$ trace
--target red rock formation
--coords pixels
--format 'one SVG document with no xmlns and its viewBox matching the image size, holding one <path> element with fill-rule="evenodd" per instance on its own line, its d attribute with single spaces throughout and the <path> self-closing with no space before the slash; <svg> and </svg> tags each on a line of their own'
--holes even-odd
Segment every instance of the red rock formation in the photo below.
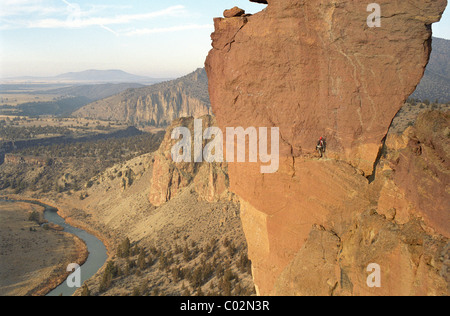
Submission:
<svg viewBox="0 0 450 316">
<path fill-rule="evenodd" d="M 224 17 L 227 18 L 235 17 L 244 15 L 245 13 L 245 11 L 237 7 L 235 7 L 229 10 L 225 10 L 224 13 Z"/>
<path fill-rule="evenodd" d="M 409 128 L 401 137 L 401 141 L 395 142 L 396 136 L 389 136 L 387 143 L 389 154 L 387 158 L 390 163 L 384 169 L 392 169 L 391 181 L 390 185 L 394 184 L 398 187 L 397 196 L 401 190 L 402 199 L 393 199 L 382 194 L 382 198 L 387 198 L 389 202 L 383 201 L 383 205 L 388 205 L 395 208 L 397 213 L 407 221 L 407 212 L 413 212 L 422 218 L 439 233 L 445 236 L 450 236 L 450 194 L 448 190 L 450 186 L 450 144 L 448 137 L 450 122 L 450 112 L 444 113 L 434 111 L 420 115 L 414 127 Z M 413 205 L 413 209 L 404 201 L 407 201 Z M 386 190 L 387 193 L 394 190 Z"/>
<path fill-rule="evenodd" d="M 249 245 L 250 256 L 253 262 L 254 278 L 260 294 L 297 294 L 306 292 L 289 290 L 289 284 L 302 287 L 311 286 L 312 293 L 336 293 L 334 279 L 300 285 L 302 267 L 296 258 L 305 258 L 306 241 L 326 247 L 347 247 L 342 242 L 343 236 L 353 236 L 346 239 L 350 244 L 354 236 L 348 230 L 359 221 L 359 215 L 377 202 L 372 193 L 373 187 L 366 178 L 372 175 L 383 142 L 393 118 L 422 78 L 430 54 L 431 24 L 438 21 L 447 4 L 447 0 L 378 1 L 382 11 L 381 27 L 370 28 L 367 23 L 367 3 L 359 1 L 334 1 L 268 0 L 268 7 L 256 15 L 214 19 L 215 31 L 212 35 L 213 47 L 206 61 L 212 107 L 220 127 L 279 127 L 281 136 L 280 151 L 280 169 L 276 174 L 262 175 L 258 164 L 229 164 L 230 189 L 241 198 L 242 219 Z M 330 272 L 343 287 L 345 280 L 338 272 L 353 280 L 362 280 L 361 274 L 364 268 L 353 263 L 346 265 L 344 258 L 335 258 Z M 321 136 L 326 137 L 328 145 L 327 160 L 312 159 L 317 139 Z M 319 240 L 323 234 L 311 234 L 312 227 L 323 227 L 330 242 L 324 246 Z M 364 284 L 354 284 L 341 294 L 360 294 Z M 395 255 L 386 249 L 387 258 L 406 258 L 404 252 Z M 351 255 L 354 259 L 359 248 L 349 246 Z M 329 234 L 341 237 L 341 244 L 336 242 Z M 412 294 L 412 284 L 403 285 Z M 396 294 L 395 289 L 388 289 L 384 293 Z M 366 259 L 383 257 L 381 251 L 378 257 L 368 255 Z M 394 261 L 384 260 L 385 266 Z"/>
<path fill-rule="evenodd" d="M 178 127 L 187 127 L 190 131 L 192 136 L 194 136 L 194 118 L 182 118 L 174 121 L 167 131 L 166 135 L 159 149 L 155 154 L 155 161 L 153 167 L 153 174 L 149 200 L 154 206 L 159 206 L 170 200 L 186 188 L 192 184 L 194 191 L 198 194 L 200 199 L 215 203 L 228 194 L 228 177 L 226 168 L 224 164 L 216 163 L 197 163 L 185 162 L 175 163 L 172 158 L 172 147 L 180 140 L 171 138 L 172 131 Z M 209 127 L 215 126 L 215 119 L 211 116 L 204 116 L 200 118 L 203 123 L 203 130 Z"/>
</svg>

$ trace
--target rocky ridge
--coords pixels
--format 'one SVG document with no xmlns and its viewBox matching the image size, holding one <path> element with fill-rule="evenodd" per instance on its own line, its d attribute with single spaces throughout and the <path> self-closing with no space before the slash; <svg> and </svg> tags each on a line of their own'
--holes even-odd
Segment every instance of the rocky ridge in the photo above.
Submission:
<svg viewBox="0 0 450 316">
<path fill-rule="evenodd" d="M 221 129 L 231 126 L 280 127 L 280 169 L 276 174 L 262 175 L 258 164 L 229 164 L 230 190 L 240 197 L 241 216 L 253 266 L 253 275 L 259 294 L 264 295 L 448 295 L 448 239 L 450 235 L 447 210 L 442 210 L 448 203 L 448 167 L 444 164 L 449 154 L 436 146 L 433 136 L 448 124 L 448 119 L 440 118 L 446 124 L 434 128 L 433 133 L 421 132 L 420 119 L 414 136 L 406 136 L 408 146 L 394 150 L 398 157 L 393 160 L 385 151 L 393 142 L 385 138 L 392 120 L 422 78 L 431 50 L 431 24 L 439 20 L 448 1 L 378 2 L 382 11 L 382 28 L 370 28 L 367 24 L 367 5 L 358 1 L 333 1 L 269 0 L 267 8 L 253 16 L 243 15 L 215 19 L 215 31 L 212 35 L 213 47 L 206 61 L 212 108 Z M 373 263 L 380 265 L 383 285 L 380 289 L 367 287 L 368 267 Z M 315 145 L 320 136 L 326 137 L 328 145 L 327 158 L 320 160 L 314 157 Z M 448 140 L 439 136 L 440 143 L 448 144 Z"/>
<path fill-rule="evenodd" d="M 146 87 L 134 89 L 129 89 L 119 94 L 95 102 L 87 105 L 72 114 L 75 116 L 107 120 L 115 120 L 125 122 L 132 124 L 145 124 L 153 126 L 169 126 L 173 120 L 180 117 L 190 116 L 199 117 L 210 113 L 210 104 L 207 92 L 207 77 L 204 69 L 198 69 L 197 71 L 176 80 L 161 83 Z"/>
</svg>

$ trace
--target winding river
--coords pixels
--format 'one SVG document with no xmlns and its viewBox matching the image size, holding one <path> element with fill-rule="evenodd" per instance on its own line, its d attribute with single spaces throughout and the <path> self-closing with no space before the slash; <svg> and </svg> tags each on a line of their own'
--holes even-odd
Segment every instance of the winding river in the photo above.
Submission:
<svg viewBox="0 0 450 316">
<path fill-rule="evenodd" d="M 96 237 L 90 234 L 85 231 L 72 226 L 66 223 L 64 219 L 57 214 L 57 209 L 48 205 L 36 201 L 20 200 L 8 200 L 0 199 L 0 201 L 9 202 L 23 202 L 38 205 L 45 208 L 44 216 L 47 221 L 58 225 L 64 228 L 64 231 L 76 235 L 86 243 L 89 255 L 85 263 L 81 267 L 81 284 L 83 284 L 86 280 L 90 278 L 103 266 L 107 259 L 107 250 L 104 244 Z M 68 287 L 67 282 L 65 281 L 51 292 L 46 295 L 49 296 L 70 296 L 74 294 L 77 289 Z"/>
</svg>

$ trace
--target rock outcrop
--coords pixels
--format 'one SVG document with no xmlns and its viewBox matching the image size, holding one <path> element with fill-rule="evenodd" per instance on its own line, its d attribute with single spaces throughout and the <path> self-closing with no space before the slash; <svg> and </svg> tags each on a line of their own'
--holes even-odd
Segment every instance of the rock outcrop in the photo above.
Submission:
<svg viewBox="0 0 450 316">
<path fill-rule="evenodd" d="M 389 135 L 386 142 L 386 157 L 381 162 L 379 168 L 384 172 L 388 172 L 389 182 L 385 181 L 378 205 L 381 211 L 387 211 L 389 207 L 395 207 L 398 218 L 403 217 L 402 222 L 406 222 L 411 211 L 422 218 L 439 233 L 445 236 L 450 236 L 450 214 L 449 210 L 450 200 L 449 190 L 450 186 L 450 144 L 449 140 L 450 130 L 450 112 L 429 111 L 419 116 L 414 126 L 407 129 L 401 136 Z M 395 198 L 399 193 L 391 194 L 393 185 L 401 189 L 403 193 L 400 198 Z"/>
<path fill-rule="evenodd" d="M 149 200 L 152 205 L 159 206 L 167 202 L 176 196 L 184 189 L 193 184 L 193 189 L 198 195 L 200 199 L 210 202 L 217 202 L 221 199 L 228 196 L 228 177 L 226 164 L 220 163 L 197 163 L 185 162 L 175 163 L 172 158 L 172 149 L 179 139 L 172 139 L 172 131 L 178 127 L 185 127 L 189 129 L 192 137 L 194 136 L 194 117 L 176 119 L 168 129 L 165 137 L 159 149 L 155 154 L 154 160 L 152 182 L 150 192 Z M 203 123 L 203 130 L 217 125 L 214 117 L 208 115 L 200 118 Z M 194 143 L 192 140 L 192 153 L 194 153 Z"/>
<path fill-rule="evenodd" d="M 430 210 L 424 200 L 433 200 L 435 194 L 423 185 L 420 195 L 408 198 L 403 178 L 400 166 L 397 179 L 378 173 L 383 146 L 391 121 L 422 78 L 431 50 L 431 24 L 439 20 L 447 4 L 446 0 L 431 1 L 421 0 L 405 2 L 377 1 L 381 8 L 381 27 L 369 28 L 367 4 L 359 1 L 332 1 L 268 0 L 268 7 L 255 15 L 214 19 L 215 31 L 212 35 L 213 47 L 206 61 L 212 108 L 220 127 L 280 127 L 280 168 L 276 174 L 260 174 L 260 163 L 229 164 L 230 190 L 240 196 L 242 220 L 249 246 L 249 255 L 253 263 L 253 275 L 260 295 L 278 294 L 289 295 L 314 294 L 349 295 L 444 294 L 448 291 L 440 274 L 445 265 L 441 255 L 450 234 L 449 222 L 438 224 L 439 219 L 448 218 L 448 210 Z M 380 264 L 383 278 L 389 278 L 384 287 L 372 289 L 366 285 L 367 267 L 372 263 Z M 319 160 L 314 157 L 316 142 L 321 135 L 327 138 L 328 148 L 326 159 Z M 394 196 L 406 212 L 397 218 L 395 207 L 390 207 L 389 195 Z M 377 211 L 379 200 L 386 212 L 381 215 Z M 413 179 L 405 179 L 412 186 Z M 408 277 L 402 279 L 402 270 Z"/>
<path fill-rule="evenodd" d="M 225 10 L 224 13 L 224 17 L 227 18 L 235 17 L 239 16 L 243 16 L 245 14 L 245 10 L 241 9 L 237 7 L 235 7 L 229 10 Z"/>
<path fill-rule="evenodd" d="M 133 89 L 129 89 L 119 94 L 87 105 L 72 114 L 78 117 L 83 117 L 110 120 L 116 120 L 132 124 L 136 124 L 140 123 L 155 126 L 166 126 L 170 125 L 172 121 L 180 117 L 186 117 L 190 116 L 199 117 L 205 115 L 210 114 L 210 104 L 207 89 L 208 82 L 204 68 L 179 79 L 154 85 L 148 87 Z"/>
</svg>

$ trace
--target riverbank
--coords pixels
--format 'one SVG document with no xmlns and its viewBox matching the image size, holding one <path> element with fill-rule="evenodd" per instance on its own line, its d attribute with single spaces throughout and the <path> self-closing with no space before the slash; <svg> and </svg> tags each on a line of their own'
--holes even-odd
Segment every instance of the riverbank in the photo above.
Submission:
<svg viewBox="0 0 450 316">
<path fill-rule="evenodd" d="M 64 282 L 71 273 L 71 272 L 63 272 L 67 269 L 61 270 L 50 276 L 50 278 L 41 285 L 41 287 L 36 290 L 31 296 L 45 296 Z M 89 255 L 86 245 L 80 238 L 74 235 L 67 233 L 63 233 L 69 236 L 74 239 L 75 245 L 75 251 L 76 255 L 74 260 L 67 260 L 71 263 L 76 263 L 81 266 L 86 262 Z"/>
<path fill-rule="evenodd" d="M 57 214 L 66 221 L 67 224 L 84 231 L 94 236 L 103 243 L 106 249 L 107 259 L 105 263 L 112 258 L 112 252 L 109 240 L 89 226 L 84 223 L 73 218 L 67 210 L 58 203 L 53 200 L 51 200 L 44 198 L 38 199 L 23 195 L 18 195 L 8 194 L 0 198 L 16 201 L 24 200 L 44 204 L 57 210 Z M 71 274 L 64 269 L 58 274 L 53 274 L 44 282 L 41 285 L 32 295 L 41 296 L 46 295 L 55 289 L 66 280 L 66 278 Z M 64 233 L 74 239 L 76 247 L 76 256 L 72 256 L 73 260 L 69 263 L 76 263 L 81 266 L 86 263 L 89 253 L 85 243 L 78 237 L 72 234 Z M 105 264 L 99 269 L 100 271 L 104 268 Z"/>
<path fill-rule="evenodd" d="M 48 293 L 67 278 L 66 266 L 72 263 L 84 264 L 88 256 L 87 248 L 83 241 L 76 236 L 60 231 L 45 228 L 34 221 L 30 220 L 30 214 L 34 212 L 43 218 L 44 207 L 24 202 L 0 202 L 0 238 L 1 242 L 0 261 L 0 296 L 42 296 Z"/>
<path fill-rule="evenodd" d="M 72 216 L 73 212 L 69 210 L 66 206 L 52 199 L 44 198 L 38 199 L 24 195 L 19 195 L 9 194 L 2 197 L 14 200 L 19 200 L 23 199 L 47 205 L 58 210 L 57 214 L 65 220 L 67 224 L 72 226 L 83 230 L 99 239 L 105 246 L 107 250 L 108 258 L 112 258 L 114 249 L 113 251 L 112 243 L 109 239 L 91 226 L 84 222 L 76 219 Z"/>
</svg>

